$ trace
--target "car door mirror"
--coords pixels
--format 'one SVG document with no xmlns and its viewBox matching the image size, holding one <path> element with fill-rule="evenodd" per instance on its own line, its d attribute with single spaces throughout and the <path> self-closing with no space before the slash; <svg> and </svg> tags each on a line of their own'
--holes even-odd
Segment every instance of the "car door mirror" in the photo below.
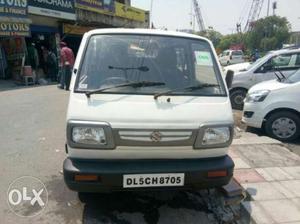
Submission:
<svg viewBox="0 0 300 224">
<path fill-rule="evenodd" d="M 273 70 L 273 66 L 271 65 L 265 65 L 261 66 L 258 70 L 258 73 L 266 73 L 272 70 Z"/>
<path fill-rule="evenodd" d="M 232 86 L 232 84 L 234 76 L 234 71 L 230 70 L 228 70 L 225 78 L 228 89 L 230 89 Z"/>
</svg>

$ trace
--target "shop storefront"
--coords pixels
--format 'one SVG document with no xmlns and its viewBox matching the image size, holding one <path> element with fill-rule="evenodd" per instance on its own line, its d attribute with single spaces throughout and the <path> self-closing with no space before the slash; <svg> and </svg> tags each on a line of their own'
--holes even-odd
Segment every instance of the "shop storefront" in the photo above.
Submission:
<svg viewBox="0 0 300 224">
<path fill-rule="evenodd" d="M 84 0 L 76 0 L 75 7 L 76 7 L 77 21 L 80 26 L 93 26 L 99 28 L 103 28 L 116 27 L 113 20 L 115 9 L 115 1 L 113 0 L 96 0 L 92 1 Z"/>
<path fill-rule="evenodd" d="M 28 18 L 28 8 L 27 1 L 6 1 L 2 0 L 4 1 L 0 1 L 0 78 L 4 79 L 13 78 L 19 80 L 22 72 L 22 67 L 24 66 L 27 53 L 25 38 L 30 36 L 30 25 L 31 21 Z"/>
<path fill-rule="evenodd" d="M 62 40 L 67 43 L 68 43 L 68 45 L 73 51 L 75 55 L 77 54 L 82 38 L 84 34 L 85 33 L 91 30 L 98 28 L 97 26 L 82 26 L 77 24 L 73 24 L 63 23 L 62 26 Z"/>
<path fill-rule="evenodd" d="M 35 52 L 36 56 L 31 58 L 29 63 L 35 71 L 38 78 L 50 78 L 48 72 L 49 71 L 47 62 L 49 51 L 53 52 L 55 54 L 57 62 L 57 66 L 59 65 L 60 55 L 60 51 L 59 44 L 61 39 L 61 35 L 60 28 L 64 22 L 75 23 L 76 18 L 74 0 L 55 1 L 33 0 L 29 2 L 28 10 L 29 14 L 29 18 L 32 20 L 31 29 L 31 37 L 26 39 L 27 48 L 29 48 L 31 52 Z"/>
</svg>

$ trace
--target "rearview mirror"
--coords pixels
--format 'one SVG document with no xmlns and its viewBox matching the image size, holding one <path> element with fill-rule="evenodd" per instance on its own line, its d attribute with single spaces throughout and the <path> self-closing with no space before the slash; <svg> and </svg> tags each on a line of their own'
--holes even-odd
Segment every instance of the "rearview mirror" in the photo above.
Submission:
<svg viewBox="0 0 300 224">
<path fill-rule="evenodd" d="M 228 89 L 230 89 L 232 86 L 232 84 L 234 76 L 234 71 L 230 70 L 228 70 L 226 76 L 226 78 L 225 78 Z"/>
</svg>

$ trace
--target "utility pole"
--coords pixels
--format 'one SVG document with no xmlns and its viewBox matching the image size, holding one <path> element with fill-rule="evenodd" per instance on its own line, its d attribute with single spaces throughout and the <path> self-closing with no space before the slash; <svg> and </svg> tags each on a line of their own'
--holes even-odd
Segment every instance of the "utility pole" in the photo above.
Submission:
<svg viewBox="0 0 300 224">
<path fill-rule="evenodd" d="M 268 6 L 267 11 L 267 18 L 269 16 L 270 8 L 270 0 L 268 0 L 268 3 L 267 8 Z"/>
<path fill-rule="evenodd" d="M 277 8 L 277 1 L 274 1 L 273 4 L 273 16 L 277 15 L 276 14 L 275 12 Z"/>
<path fill-rule="evenodd" d="M 151 1 L 150 5 L 150 9 L 149 22 L 149 28 L 152 29 L 153 21 L 153 0 L 149 0 Z"/>
</svg>

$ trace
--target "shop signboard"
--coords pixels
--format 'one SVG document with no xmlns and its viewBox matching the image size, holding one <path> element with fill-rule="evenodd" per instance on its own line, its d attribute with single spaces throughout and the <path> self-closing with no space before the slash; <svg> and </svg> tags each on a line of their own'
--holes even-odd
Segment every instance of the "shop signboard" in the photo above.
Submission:
<svg viewBox="0 0 300 224">
<path fill-rule="evenodd" d="M 146 18 L 146 11 L 134 7 L 128 6 L 127 5 L 117 2 L 115 2 L 115 15 L 118 17 L 120 17 L 132 20 L 143 22 L 145 22 Z"/>
<path fill-rule="evenodd" d="M 113 0 L 76 0 L 76 6 L 77 8 L 89 11 L 91 11 L 103 14 L 113 15 L 115 10 L 115 1 Z"/>
<path fill-rule="evenodd" d="M 28 0 L 0 0 L 0 36 L 3 37 L 10 37 L 14 36 L 21 37 L 27 37 L 31 35 L 30 28 L 30 22 L 31 22 L 28 18 Z"/>
<path fill-rule="evenodd" d="M 95 27 L 84 26 L 80 26 L 76 25 L 66 24 L 64 22 L 63 27 L 63 33 L 66 34 L 77 35 L 81 36 L 85 33 L 91 30 L 96 29 Z"/>
<path fill-rule="evenodd" d="M 28 37 L 31 35 L 30 30 L 30 24 L 21 22 L 16 22 L 2 21 L 4 22 L 0 22 L 0 36 L 15 36 L 24 37 Z"/>
<path fill-rule="evenodd" d="M 13 0 L 15 1 L 9 0 L 0 0 L 0 16 L 17 17 L 27 17 L 28 7 L 28 1 L 26 0 Z"/>
<path fill-rule="evenodd" d="M 72 20 L 76 20 L 75 7 L 74 0 L 30 0 L 29 2 L 28 11 L 33 14 L 46 16 L 64 19 Z"/>
</svg>

